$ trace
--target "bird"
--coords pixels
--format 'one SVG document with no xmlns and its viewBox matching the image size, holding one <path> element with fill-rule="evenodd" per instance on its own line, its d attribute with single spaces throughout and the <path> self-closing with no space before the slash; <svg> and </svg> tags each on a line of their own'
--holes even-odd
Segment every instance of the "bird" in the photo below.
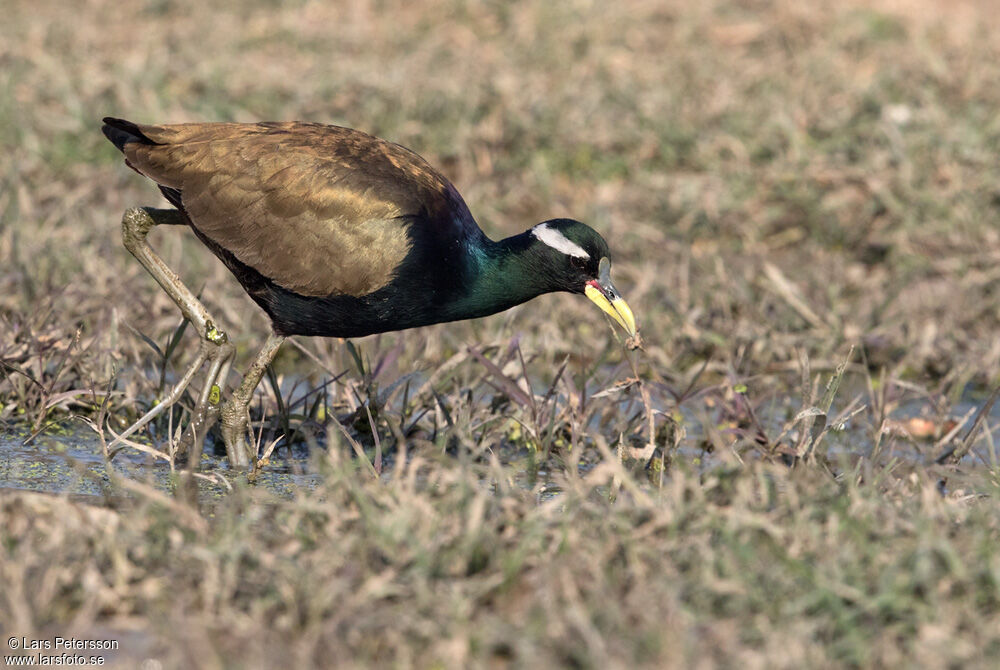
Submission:
<svg viewBox="0 0 1000 670">
<path fill-rule="evenodd" d="M 552 291 L 584 294 L 634 338 L 637 332 L 634 314 L 611 282 L 609 245 L 595 229 L 575 219 L 557 218 L 538 223 L 522 233 L 495 242 L 482 231 L 456 187 L 418 154 L 400 145 L 351 128 L 306 122 L 138 124 L 120 118 L 104 117 L 102 132 L 124 156 L 125 165 L 154 182 L 173 209 L 129 208 L 122 217 L 123 243 L 178 305 L 185 317 L 197 327 L 202 342 L 198 357 L 165 399 L 116 438 L 116 443 L 143 426 L 177 399 L 207 361 L 210 368 L 186 435 L 194 447 L 218 419 L 231 467 L 247 467 L 252 456 L 247 446 L 248 406 L 254 390 L 286 336 L 356 337 L 492 315 Z M 238 387 L 224 405 L 220 395 L 236 352 L 225 331 L 147 242 L 148 231 L 161 224 L 186 226 L 230 271 L 271 320 L 272 331 Z"/>
</svg>

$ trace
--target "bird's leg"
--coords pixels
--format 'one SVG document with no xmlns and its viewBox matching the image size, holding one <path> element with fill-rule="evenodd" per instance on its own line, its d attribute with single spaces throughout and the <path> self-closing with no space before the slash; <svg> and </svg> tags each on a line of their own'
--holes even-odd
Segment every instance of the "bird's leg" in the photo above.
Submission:
<svg viewBox="0 0 1000 670">
<path fill-rule="evenodd" d="M 226 352 L 219 353 L 212 359 L 204 386 L 190 421 L 179 446 L 181 452 L 187 452 L 192 469 L 196 469 L 201 458 L 203 441 L 208 431 L 219 417 L 222 388 L 228 376 L 235 350 L 232 344 L 227 342 L 220 346 L 229 347 Z M 202 347 L 210 346 L 203 341 Z M 214 345 L 217 352 L 220 345 Z"/>
<path fill-rule="evenodd" d="M 189 385 L 197 371 L 206 360 L 210 362 L 209 372 L 204 387 L 181 444 L 183 450 L 189 444 L 194 445 L 191 469 L 196 468 L 200 458 L 201 440 L 218 417 L 221 394 L 221 384 L 225 382 L 235 351 L 225 332 L 219 329 L 208 311 L 180 279 L 151 248 L 146 238 L 153 225 L 184 223 L 178 210 L 162 210 L 147 208 L 129 208 L 124 214 L 122 220 L 123 244 L 147 270 L 177 305 L 183 314 L 195 327 L 202 341 L 201 349 L 194 362 L 168 396 L 113 441 L 110 448 L 142 427 L 179 399 L 185 388 Z"/>
<path fill-rule="evenodd" d="M 238 388 L 221 409 L 221 429 L 230 462 L 233 466 L 239 464 L 242 468 L 249 464 L 251 453 L 246 441 L 246 436 L 248 425 L 248 407 L 254 391 L 258 385 L 267 367 L 274 358 L 285 337 L 271 333 L 251 365 Z"/>
</svg>

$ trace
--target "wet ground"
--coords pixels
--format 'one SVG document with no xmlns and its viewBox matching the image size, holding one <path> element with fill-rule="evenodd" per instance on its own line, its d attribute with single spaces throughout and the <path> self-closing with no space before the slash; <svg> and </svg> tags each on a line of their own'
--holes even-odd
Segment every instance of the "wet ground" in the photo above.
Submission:
<svg viewBox="0 0 1000 670">
<path fill-rule="evenodd" d="M 62 493 L 89 498 L 114 494 L 99 441 L 95 434 L 85 426 L 71 422 L 56 426 L 29 441 L 29 431 L 8 430 L 0 434 L 0 489 L 15 489 Z M 258 484 L 279 496 L 290 497 L 299 489 L 315 487 L 320 476 L 312 471 L 307 453 L 295 453 L 290 457 L 273 458 L 270 466 L 264 470 Z M 172 489 L 177 481 L 177 472 L 172 472 L 168 464 L 134 450 L 124 449 L 113 458 L 112 467 L 118 473 L 164 491 Z M 229 468 L 225 459 L 207 453 L 202 459 L 201 472 L 215 476 L 219 482 L 203 481 L 200 485 L 202 496 L 208 499 L 224 495 L 227 489 L 222 479 L 235 480 L 238 474 Z"/>
<path fill-rule="evenodd" d="M 70 421 L 52 426 L 33 438 L 27 427 L 0 427 L 0 488 L 67 494 L 88 499 L 115 495 L 98 438 L 84 423 Z M 916 397 L 896 404 L 877 447 L 870 411 L 864 410 L 841 424 L 836 424 L 824 437 L 824 452 L 832 458 L 898 460 L 911 465 L 929 464 L 948 446 L 941 438 L 958 423 L 962 426 L 953 434 L 960 440 L 973 424 L 974 415 L 985 402 L 988 394 L 972 390 L 946 412 L 934 408 L 931 399 Z M 315 487 L 322 478 L 308 449 L 303 445 L 290 449 L 278 449 L 258 480 L 258 486 L 278 496 L 291 497 L 298 491 Z M 131 449 L 121 449 L 111 461 L 114 472 L 164 491 L 173 490 L 179 474 L 163 461 Z M 701 447 L 707 412 L 696 401 L 674 408 L 684 427 L 685 436 L 675 456 L 700 469 L 710 468 L 718 461 Z M 200 490 L 206 502 L 226 494 L 228 482 L 233 483 L 243 476 L 230 469 L 221 451 L 206 447 L 200 471 L 217 481 L 201 481 Z M 801 408 L 801 399 L 788 395 L 759 405 L 760 420 L 770 438 L 776 437 Z M 525 448 L 503 447 L 501 459 L 522 471 L 518 479 L 527 486 L 546 481 L 550 467 Z M 996 467 L 997 461 L 992 439 L 981 439 L 961 463 L 967 468 Z M 995 404 L 983 426 L 987 432 L 1000 422 L 1000 403 Z M 859 394 L 844 391 L 830 413 L 835 416 L 838 407 Z M 784 442 L 795 444 L 798 428 L 786 432 Z M 622 411 L 634 411 L 635 399 L 623 403 Z M 385 470 L 391 470 L 393 453 L 386 453 Z M 542 487 L 546 495 L 557 493 L 558 489 Z M 581 471 L 589 468 L 586 457 L 580 463 Z M 716 428 L 724 432 L 735 430 L 720 424 Z"/>
</svg>

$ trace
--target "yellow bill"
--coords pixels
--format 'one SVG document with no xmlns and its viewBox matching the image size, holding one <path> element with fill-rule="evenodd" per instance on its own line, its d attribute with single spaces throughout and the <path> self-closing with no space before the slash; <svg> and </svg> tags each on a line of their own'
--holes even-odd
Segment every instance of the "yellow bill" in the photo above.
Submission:
<svg viewBox="0 0 1000 670">
<path fill-rule="evenodd" d="M 632 311 L 624 299 L 620 297 L 610 280 L 610 263 L 606 258 L 602 258 L 599 267 L 599 279 L 587 282 L 584 291 L 585 295 L 601 309 L 621 325 L 628 333 L 630 337 L 634 337 L 637 331 L 635 318 Z"/>
</svg>

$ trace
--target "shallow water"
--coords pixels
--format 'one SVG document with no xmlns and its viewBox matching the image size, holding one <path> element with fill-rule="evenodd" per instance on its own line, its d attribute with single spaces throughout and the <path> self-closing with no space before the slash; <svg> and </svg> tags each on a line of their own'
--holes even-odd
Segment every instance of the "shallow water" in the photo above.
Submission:
<svg viewBox="0 0 1000 670">
<path fill-rule="evenodd" d="M 97 436 L 84 424 L 69 422 L 56 426 L 30 440 L 27 427 L 0 429 L 0 488 L 67 494 L 87 498 L 103 498 L 114 494 Z M 305 446 L 293 450 L 279 449 L 258 479 L 258 486 L 280 497 L 292 497 L 298 490 L 315 488 L 321 479 Z M 863 412 L 825 436 L 822 450 L 833 458 L 872 458 L 875 445 L 870 413 Z M 173 490 L 178 475 L 160 460 L 126 447 L 115 456 L 111 465 L 117 473 L 163 491 Z M 711 468 L 717 460 L 699 448 L 706 415 L 683 404 L 672 410 L 684 427 L 686 435 L 676 455 L 701 468 Z M 879 460 L 896 459 L 916 465 L 927 463 L 935 453 L 935 439 L 909 439 L 897 436 L 883 439 Z M 782 428 L 801 408 L 800 398 L 785 395 L 763 405 L 764 415 L 760 419 L 770 438 L 779 435 Z M 504 453 L 503 459 L 520 469 L 519 480 L 529 487 L 547 481 L 547 464 L 536 461 L 524 448 L 512 448 L 518 453 Z M 206 448 L 201 465 L 201 473 L 235 482 L 243 475 L 230 469 L 225 459 Z M 890 418 L 897 424 L 929 415 L 927 399 L 915 398 L 897 405 Z M 977 410 L 986 401 L 986 394 L 970 392 L 947 414 L 956 421 Z M 995 457 L 981 439 L 977 446 L 962 462 L 967 467 L 995 467 Z M 207 501 L 224 495 L 227 489 L 224 484 L 201 481 L 201 496 Z M 1000 405 L 998 401 L 991 410 L 987 428 L 1000 424 Z M 623 412 L 636 410 L 636 400 L 623 398 L 620 404 Z M 957 434 L 963 437 L 972 425 L 971 417 Z M 839 397 L 844 403 L 855 395 L 844 390 Z M 386 454 L 386 469 L 391 469 L 393 453 Z M 793 430 L 784 441 L 794 443 L 796 434 Z M 836 416 L 840 402 L 835 402 L 832 412 Z"/>
<path fill-rule="evenodd" d="M 67 494 L 86 497 L 104 497 L 113 493 L 98 437 L 85 426 L 69 423 L 60 425 L 28 442 L 29 431 L 7 430 L 0 434 L 0 489 L 15 489 Z M 259 479 L 259 485 L 279 496 L 290 497 L 301 488 L 313 488 L 320 482 L 320 475 L 310 471 L 310 460 L 306 458 L 273 458 Z M 172 490 L 176 482 L 176 473 L 163 461 L 130 449 L 122 449 L 111 462 L 116 473 L 152 486 L 161 491 Z M 226 460 L 206 453 L 202 458 L 201 472 L 232 480 L 241 475 L 228 468 Z M 221 483 L 201 482 L 200 491 L 204 499 L 225 495 L 226 487 Z"/>
</svg>

